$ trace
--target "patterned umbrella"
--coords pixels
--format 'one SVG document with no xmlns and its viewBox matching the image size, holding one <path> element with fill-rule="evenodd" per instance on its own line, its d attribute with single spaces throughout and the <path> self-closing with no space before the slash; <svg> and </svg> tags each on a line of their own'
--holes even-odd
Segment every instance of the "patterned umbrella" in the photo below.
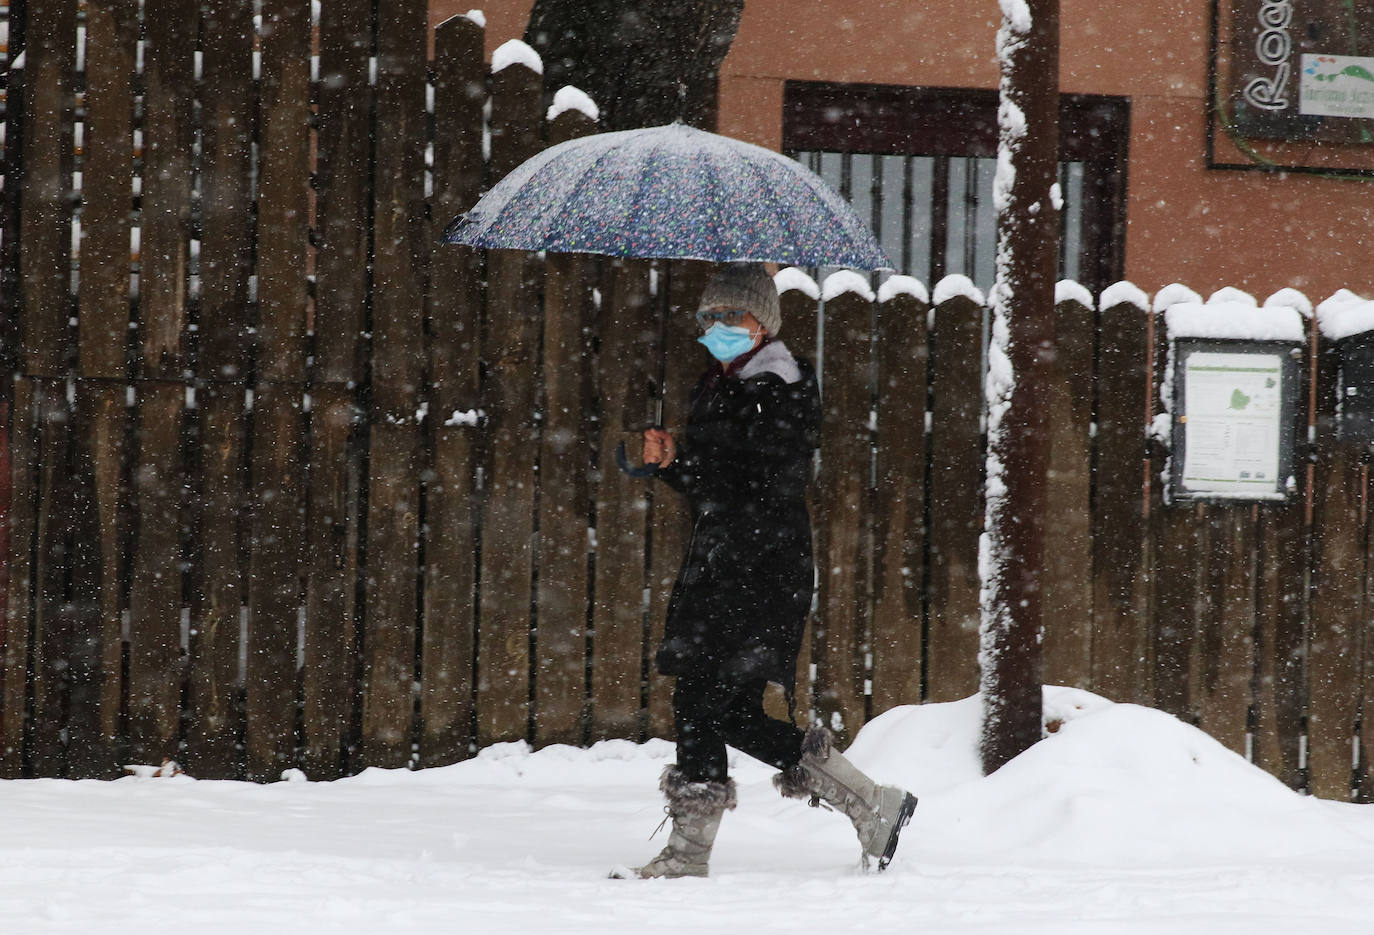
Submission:
<svg viewBox="0 0 1374 935">
<path fill-rule="evenodd" d="M 677 123 L 666 126 L 593 135 L 556 145 L 526 161 L 501 180 L 470 211 L 449 223 L 442 240 L 478 247 L 715 261 L 766 261 L 799 266 L 842 266 L 868 270 L 893 268 L 868 228 L 833 188 L 798 162 L 763 148 Z"/>
</svg>

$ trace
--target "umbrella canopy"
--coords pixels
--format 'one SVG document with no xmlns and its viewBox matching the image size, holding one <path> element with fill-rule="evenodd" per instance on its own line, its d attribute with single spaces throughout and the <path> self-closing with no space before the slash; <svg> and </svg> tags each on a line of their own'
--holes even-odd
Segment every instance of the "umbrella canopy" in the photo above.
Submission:
<svg viewBox="0 0 1374 935">
<path fill-rule="evenodd" d="M 472 209 L 449 224 L 442 240 L 479 247 L 715 261 L 766 261 L 799 266 L 844 266 L 868 270 L 893 268 L 869 229 L 837 192 L 799 162 L 754 145 L 677 123 L 666 126 L 593 135 L 559 144 L 527 160 L 494 186 Z"/>
</svg>

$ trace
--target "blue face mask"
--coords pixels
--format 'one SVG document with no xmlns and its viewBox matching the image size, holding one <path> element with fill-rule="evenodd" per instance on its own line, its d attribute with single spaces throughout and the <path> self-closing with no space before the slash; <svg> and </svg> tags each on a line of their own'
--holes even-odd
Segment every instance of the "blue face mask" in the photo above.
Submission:
<svg viewBox="0 0 1374 935">
<path fill-rule="evenodd" d="M 739 326 L 730 326 L 717 321 L 699 340 L 716 359 L 723 363 L 727 363 L 754 347 L 754 335 L 748 328 Z"/>
</svg>

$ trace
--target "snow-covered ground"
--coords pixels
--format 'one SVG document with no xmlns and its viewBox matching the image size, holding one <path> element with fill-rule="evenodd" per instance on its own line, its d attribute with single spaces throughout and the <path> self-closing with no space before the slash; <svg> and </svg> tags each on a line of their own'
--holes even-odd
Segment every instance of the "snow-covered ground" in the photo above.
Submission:
<svg viewBox="0 0 1374 935">
<path fill-rule="evenodd" d="M 457 766 L 416 772 L 370 771 L 347 781 L 269 785 L 134 777 L 115 782 L 0 781 L 0 933 L 331 933 L 633 933 L 720 932 L 859 933 L 1245 933 L 1367 933 L 1374 917 L 1374 808 L 1298 797 L 1200 732 L 1160 713 L 1067 689 L 1048 689 L 1047 715 L 1060 729 L 992 777 L 979 777 L 974 749 L 979 713 L 977 700 L 895 709 L 864 728 L 851 750 L 852 758 L 882 780 L 905 784 L 922 798 L 891 869 L 879 876 L 856 873 L 857 845 L 844 818 L 776 796 L 766 767 L 737 754 L 740 807 L 725 817 L 708 880 L 614 881 L 604 878 L 611 865 L 647 859 L 667 838 L 647 839 L 663 815 L 655 783 L 672 745 L 603 742 L 589 750 L 501 745 Z"/>
</svg>

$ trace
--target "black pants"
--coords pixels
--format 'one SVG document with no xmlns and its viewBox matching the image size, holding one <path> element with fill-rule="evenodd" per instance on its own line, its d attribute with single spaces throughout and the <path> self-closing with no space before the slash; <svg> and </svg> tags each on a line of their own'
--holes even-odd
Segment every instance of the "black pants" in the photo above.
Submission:
<svg viewBox="0 0 1374 935">
<path fill-rule="evenodd" d="M 688 781 L 724 781 L 727 777 L 727 744 L 781 770 L 794 766 L 800 760 L 803 732 L 791 723 L 770 718 L 763 709 L 763 697 L 766 684 L 763 680 L 729 683 L 710 677 L 682 676 L 677 679 L 673 697 L 675 724 L 677 736 L 677 765 Z"/>
</svg>

